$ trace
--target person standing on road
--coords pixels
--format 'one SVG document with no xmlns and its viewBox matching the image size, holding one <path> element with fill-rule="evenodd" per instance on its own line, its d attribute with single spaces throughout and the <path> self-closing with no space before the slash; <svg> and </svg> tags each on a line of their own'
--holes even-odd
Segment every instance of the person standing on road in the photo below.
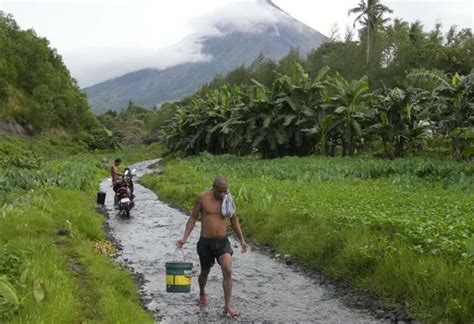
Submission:
<svg viewBox="0 0 474 324">
<path fill-rule="evenodd" d="M 199 303 L 206 306 L 208 302 L 205 289 L 209 273 L 216 259 L 221 268 L 223 276 L 224 302 L 224 315 L 232 317 L 238 316 L 238 312 L 230 306 L 232 294 L 232 259 L 233 251 L 227 236 L 227 224 L 226 220 L 230 218 L 230 224 L 240 241 L 243 253 L 247 252 L 248 246 L 243 236 L 238 219 L 235 213 L 235 205 L 232 196 L 228 190 L 228 182 L 226 178 L 222 176 L 215 177 L 212 189 L 199 194 L 195 202 L 191 215 L 187 221 L 183 237 L 175 243 L 179 249 L 186 243 L 200 215 L 202 223 L 200 239 L 197 244 L 197 252 L 199 256 L 201 267 L 201 272 L 198 279 L 200 290 L 200 296 Z"/>
</svg>

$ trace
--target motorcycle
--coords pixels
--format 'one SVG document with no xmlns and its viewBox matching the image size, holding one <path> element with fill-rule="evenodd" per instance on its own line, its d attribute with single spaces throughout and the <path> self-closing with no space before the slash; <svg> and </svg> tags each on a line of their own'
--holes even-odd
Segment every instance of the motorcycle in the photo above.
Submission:
<svg viewBox="0 0 474 324">
<path fill-rule="evenodd" d="M 134 191 L 133 180 L 134 174 L 136 170 L 131 171 L 129 168 L 125 168 L 123 178 L 115 183 L 114 186 L 116 190 L 115 199 L 115 203 L 118 207 L 120 214 L 125 214 L 126 217 L 130 217 L 130 211 L 134 206 Z"/>
<path fill-rule="evenodd" d="M 127 167 L 124 171 L 124 179 L 127 183 L 127 185 L 129 189 L 130 198 L 133 202 L 134 196 L 134 188 L 133 177 L 136 176 L 136 169 L 131 170 Z"/>
</svg>

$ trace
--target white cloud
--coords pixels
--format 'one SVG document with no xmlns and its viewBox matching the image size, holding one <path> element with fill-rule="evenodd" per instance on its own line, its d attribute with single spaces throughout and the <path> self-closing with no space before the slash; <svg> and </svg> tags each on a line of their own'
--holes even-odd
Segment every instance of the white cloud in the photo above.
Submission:
<svg viewBox="0 0 474 324">
<path fill-rule="evenodd" d="M 186 62 L 194 62 L 205 61 L 211 58 L 205 56 L 201 51 L 202 45 L 193 37 L 188 37 L 181 42 L 165 48 L 159 49 L 153 49 L 140 47 L 112 48 L 105 50 L 102 48 L 91 48 L 87 50 L 66 52 L 64 56 L 65 62 L 82 87 L 86 87 L 112 78 L 118 77 L 124 74 L 146 68 L 153 68 L 162 69 Z"/>
<path fill-rule="evenodd" d="M 193 18 L 188 22 L 194 32 L 176 44 L 163 48 L 157 49 L 142 47 L 112 47 L 106 50 L 102 47 L 95 47 L 84 50 L 76 50 L 64 53 L 65 61 L 74 76 L 79 81 L 80 85 L 84 87 L 137 70 L 147 68 L 153 68 L 162 69 L 187 62 L 196 62 L 210 60 L 211 58 L 201 52 L 202 47 L 201 40 L 206 36 L 219 36 L 223 31 L 258 32 L 258 23 L 273 24 L 287 20 L 288 16 L 273 8 L 251 0 L 247 2 L 231 3 L 219 6 L 210 12 L 201 16 Z"/>
<path fill-rule="evenodd" d="M 200 34 L 212 34 L 217 32 L 215 27 L 218 26 L 243 32 L 256 32 L 255 26 L 262 23 L 269 24 L 274 24 L 278 22 L 283 22 L 287 17 L 279 11 L 268 5 L 265 5 L 265 1 L 259 1 L 258 3 L 254 1 L 245 2 L 232 3 L 218 7 L 208 14 L 198 17 L 193 20 L 193 25 Z"/>
<path fill-rule="evenodd" d="M 0 10 L 12 13 L 22 28 L 34 28 L 38 34 L 47 38 L 63 57 L 74 77 L 78 79 L 82 87 L 141 68 L 152 67 L 162 68 L 190 60 L 195 61 L 209 59 L 200 53 L 199 38 L 203 35 L 217 33 L 216 29 L 208 27 L 219 22 L 232 23 L 226 26 L 245 31 L 252 31 L 256 22 L 263 21 L 273 23 L 282 18 L 278 13 L 262 9 L 255 4 L 255 0 L 120 0 L 0 0 Z M 395 10 L 394 17 L 401 17 L 409 22 L 420 18 L 426 29 L 431 29 L 434 23 L 441 20 L 446 29 L 453 24 L 457 24 L 460 28 L 473 27 L 474 8 L 472 0 L 384 0 L 383 2 Z M 347 10 L 358 5 L 359 0 L 316 1 L 312 0 L 274 0 L 274 3 L 297 19 L 326 35 L 330 34 L 331 27 L 337 22 L 342 34 L 347 26 L 352 26 L 353 18 L 347 15 Z"/>
</svg>

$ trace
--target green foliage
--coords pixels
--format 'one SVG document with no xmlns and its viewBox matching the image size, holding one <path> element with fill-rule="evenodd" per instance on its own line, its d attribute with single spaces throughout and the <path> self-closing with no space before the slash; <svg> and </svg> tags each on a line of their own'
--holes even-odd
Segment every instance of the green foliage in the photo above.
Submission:
<svg viewBox="0 0 474 324">
<path fill-rule="evenodd" d="M 332 74 L 339 73 L 345 78 L 349 80 L 359 79 L 366 74 L 366 70 L 364 64 L 360 64 L 363 60 L 363 51 L 357 42 L 349 41 L 347 42 L 333 41 L 324 43 L 323 45 L 309 54 L 304 64 L 305 67 L 311 76 L 324 67 L 330 67 L 329 73 Z"/>
<path fill-rule="evenodd" d="M 362 1 L 354 12 L 359 14 L 363 26 L 360 32 L 360 41 L 353 41 L 349 34 L 344 41 L 330 40 L 304 58 L 294 49 L 276 63 L 260 54 L 250 66 L 240 66 L 226 75 L 217 75 L 192 96 L 187 97 L 176 103 L 168 103 L 153 111 L 147 111 L 130 103 L 122 114 L 107 113 L 99 118 L 119 139 L 128 144 L 158 141 L 166 142 L 171 150 L 192 154 L 200 152 L 245 154 L 258 152 L 266 157 L 290 155 L 306 155 L 316 153 L 332 156 L 337 154 L 348 155 L 367 152 L 391 158 L 426 152 L 445 151 L 450 144 L 436 138 L 447 135 L 440 127 L 441 122 L 450 123 L 449 112 L 456 104 L 445 90 L 432 92 L 436 86 L 426 81 L 414 85 L 412 77 L 407 78 L 407 72 L 423 73 L 427 70 L 437 71 L 439 78 L 451 78 L 446 72 L 470 79 L 469 74 L 473 67 L 472 54 L 473 37 L 469 29 L 457 32 L 454 27 L 445 37 L 439 25 L 427 33 L 420 22 L 409 23 L 397 18 L 391 25 L 383 16 L 390 10 L 378 1 Z M 472 125 L 471 110 L 463 109 L 464 125 L 455 131 L 462 143 L 456 158 L 469 159 L 472 145 L 464 136 L 469 136 Z M 472 107 L 471 84 L 465 92 L 463 107 Z M 357 96 L 354 87 L 363 87 L 364 96 Z M 442 142 L 445 147 L 428 147 L 428 143 Z M 369 49 L 370 65 L 366 62 Z M 353 105 L 348 102 L 352 93 Z M 224 99 L 230 95 L 232 100 Z M 345 101 L 340 108 L 341 99 Z"/>
<path fill-rule="evenodd" d="M 382 95 L 378 96 L 377 109 L 375 112 L 375 123 L 370 126 L 370 132 L 380 137 L 383 143 L 385 154 L 388 158 L 401 157 L 405 155 L 406 142 L 415 142 L 420 139 L 431 137 L 428 130 L 429 122 L 431 117 L 425 104 L 428 100 L 429 96 L 427 92 L 412 88 L 404 90 L 398 88 L 390 89 L 384 88 Z"/>
<path fill-rule="evenodd" d="M 470 53 L 473 42 L 472 32 L 468 29 L 458 32 L 453 27 L 443 39 L 439 24 L 430 32 L 425 32 L 419 21 L 411 24 L 397 19 L 388 27 L 382 14 L 391 11 L 377 1 L 361 1 L 360 5 L 351 11 L 360 15 L 356 19 L 362 21 L 361 39 L 365 44 L 354 42 L 349 38 L 344 42 L 330 41 L 310 54 L 306 60 L 302 60 L 297 51 L 292 51 L 278 63 L 273 63 L 261 56 L 248 68 L 241 67 L 224 77 L 218 76 L 194 95 L 180 102 L 173 118 L 163 129 L 163 139 L 171 150 L 191 154 L 207 151 L 213 154 L 231 153 L 240 155 L 259 152 L 264 158 L 291 155 L 302 156 L 317 153 L 332 157 L 340 152 L 343 156 L 367 152 L 391 158 L 437 150 L 443 152 L 451 144 L 438 139 L 450 135 L 452 139 L 452 155 L 455 160 L 471 160 L 473 147 L 471 135 L 474 127 L 474 102 L 472 74 L 444 74 L 454 68 L 440 64 L 440 58 L 446 55 L 462 55 L 465 60 L 458 60 L 456 71 L 471 71 L 474 67 Z M 429 148 L 429 143 L 443 143 L 444 147 Z M 267 73 L 263 78 L 257 71 Z M 433 72 L 424 72 L 434 68 Z M 254 79 L 257 74 L 261 79 Z"/>
<path fill-rule="evenodd" d="M 179 105 L 171 120 L 163 129 L 165 142 L 169 149 L 191 155 L 206 151 L 213 154 L 230 153 L 240 155 L 259 153 L 264 157 L 276 157 L 288 155 L 302 156 L 317 153 L 333 157 L 339 150 L 343 156 L 350 156 L 358 152 L 371 151 L 371 146 L 377 139 L 381 141 L 385 156 L 389 158 L 405 156 L 408 150 L 421 151 L 433 137 L 452 132 L 454 143 L 462 143 L 455 160 L 470 159 L 471 142 L 468 138 L 474 123 L 472 75 L 464 76 L 455 75 L 451 81 L 442 81 L 447 77 L 421 72 L 410 74 L 413 85 L 419 86 L 419 80 L 423 81 L 422 85 L 434 84 L 432 92 L 411 86 L 391 89 L 385 87 L 376 92 L 370 92 L 367 77 L 356 80 L 348 81 L 338 73 L 333 76 L 328 75 L 328 68 L 321 69 L 313 78 L 299 65 L 295 65 L 290 75 L 280 74 L 270 88 L 254 80 L 252 86 L 224 86 L 190 98 Z"/>
<path fill-rule="evenodd" d="M 106 173 L 102 159 L 104 154 L 96 155 L 86 154 L 84 148 L 72 142 L 62 142 L 58 139 L 38 138 L 27 141 L 13 138 L 1 139 L 0 144 L 1 157 L 0 197 L 0 322 L 43 322 L 48 323 L 73 322 L 152 322 L 151 316 L 140 307 L 133 280 L 126 272 L 120 269 L 107 257 L 97 254 L 93 248 L 96 240 L 104 240 L 103 219 L 93 208 L 97 186 Z M 134 162 L 136 158 L 145 159 L 159 148 L 132 150 L 127 162 Z M 68 229 L 68 236 L 58 236 L 58 229 Z"/>
<path fill-rule="evenodd" d="M 270 243 L 281 253 L 289 254 L 296 259 L 335 278 L 351 282 L 355 286 L 376 293 L 392 302 L 405 304 L 419 320 L 429 322 L 473 322 L 474 280 L 472 276 L 474 213 L 472 202 L 474 198 L 474 171 L 472 163 L 458 163 L 447 160 L 408 158 L 390 161 L 356 158 L 289 157 L 271 160 L 261 160 L 254 157 L 216 156 L 204 154 L 191 158 L 168 160 L 163 174 L 146 176 L 141 180 L 168 202 L 190 209 L 196 195 L 208 187 L 216 175 L 223 174 L 230 179 L 230 188 L 237 203 L 239 219 L 246 234 L 263 243 Z"/>
<path fill-rule="evenodd" d="M 84 143 L 89 150 L 108 150 L 112 151 L 118 149 L 120 145 L 117 139 L 111 132 L 104 128 L 98 128 L 87 131 L 79 132 L 76 137 L 79 143 Z"/>
<path fill-rule="evenodd" d="M 172 150 L 182 151 L 188 154 L 192 154 L 203 151 L 214 153 L 222 153 L 247 154 L 257 150 L 265 156 L 270 157 L 291 154 L 307 155 L 313 152 L 316 141 L 314 136 L 305 131 L 313 126 L 324 88 L 322 80 L 326 70 L 321 71 L 321 75 L 312 80 L 299 64 L 291 76 L 279 75 L 271 89 L 255 81 L 252 87 L 226 86 L 213 90 L 204 97 L 197 97 L 186 106 L 179 107 L 176 114 L 164 131 L 167 145 Z"/>
<path fill-rule="evenodd" d="M 23 197 L 11 194 L 6 207 L 2 211 L 3 216 L 0 220 L 0 244 L 5 248 L 0 253 L 0 276 L 5 273 L 20 303 L 16 306 L 10 303 L 8 308 L 1 308 L 0 319 L 10 322 L 65 322 L 69 321 L 78 322 L 130 322 L 136 320 L 143 322 L 152 322 L 151 316 L 140 308 L 133 280 L 127 273 L 117 267 L 113 261 L 96 253 L 93 248 L 95 240 L 104 240 L 103 218 L 94 211 L 91 203 L 96 192 L 58 189 L 51 186 L 49 188 L 32 191 Z M 67 228 L 71 233 L 66 237 L 56 236 L 59 228 Z"/>
<path fill-rule="evenodd" d="M 474 127 L 474 72 L 464 77 L 458 74 L 442 76 L 432 73 L 416 72 L 408 76 L 416 83 L 424 82 L 433 84 L 435 88 L 432 93 L 432 99 L 430 104 L 435 112 L 433 120 L 436 124 L 436 130 L 441 133 L 451 135 L 453 144 L 453 158 L 458 161 L 462 159 L 464 155 L 471 156 L 466 151 L 473 148 L 468 144 L 472 143 L 469 137 Z"/>
<path fill-rule="evenodd" d="M 19 303 L 18 297 L 15 289 L 11 283 L 7 279 L 5 276 L 0 276 L 0 319 L 5 320 L 10 318 L 14 312 L 18 309 Z"/>
<path fill-rule="evenodd" d="M 297 51 L 292 51 L 278 63 L 261 55 L 249 66 L 244 69 L 240 67 L 231 72 L 226 76 L 219 75 L 197 92 L 201 96 L 205 95 L 209 90 L 228 85 L 250 84 L 253 79 L 269 88 L 278 77 L 277 73 L 291 75 L 297 64 L 302 64 L 310 75 L 314 76 L 324 67 L 329 67 L 331 76 L 338 73 L 350 81 L 369 75 L 371 80 L 370 85 L 372 91 L 382 86 L 403 88 L 406 84 L 406 73 L 415 69 L 438 70 L 447 73 L 465 75 L 469 74 L 474 67 L 474 59 L 472 53 L 474 49 L 474 40 L 471 29 L 464 29 L 457 31 L 454 25 L 445 36 L 441 31 L 441 24 L 436 24 L 432 31 L 425 31 L 422 24 L 418 21 L 411 23 L 396 18 L 392 24 L 387 24 L 388 20 L 382 17 L 390 10 L 378 1 L 362 1 L 354 12 L 361 16 L 355 17 L 363 23 L 360 32 L 360 41 L 354 41 L 349 33 L 345 40 L 331 39 L 309 54 L 307 58 L 303 59 L 297 56 Z M 370 26 L 371 34 L 369 42 L 367 34 L 367 26 Z M 370 59 L 370 67 L 367 63 L 367 54 Z M 240 78 L 234 78 L 237 73 Z"/>
<path fill-rule="evenodd" d="M 28 291 L 26 283 L 30 269 L 30 256 L 33 251 L 27 251 L 23 249 L 18 249 L 6 244 L 0 252 L 0 319 L 5 320 L 11 319 L 17 312 L 24 298 L 33 291 Z M 19 287 L 25 296 L 21 296 L 15 286 Z"/>
<path fill-rule="evenodd" d="M 166 103 L 163 106 L 152 111 L 141 107 L 135 106 L 131 101 L 129 106 L 120 113 L 109 111 L 97 117 L 106 127 L 111 130 L 114 138 L 126 145 L 133 145 L 150 144 L 159 140 L 158 134 L 165 123 L 169 120 L 176 110 L 173 104 Z"/>
<path fill-rule="evenodd" d="M 70 132 L 96 128 L 101 126 L 94 116 L 90 113 L 86 97 L 80 90 L 76 82 L 70 75 L 60 56 L 55 49 L 51 49 L 48 40 L 37 36 L 33 30 L 21 30 L 11 15 L 6 14 L 0 11 L 0 120 L 12 120 L 22 125 L 34 133 L 39 133 L 54 128 L 62 128 Z"/>
<path fill-rule="evenodd" d="M 365 38 L 366 46 L 366 65 L 369 71 L 371 70 L 372 61 L 374 57 L 372 50 L 375 41 L 376 35 L 380 29 L 384 30 L 384 24 L 388 22 L 391 18 L 384 18 L 384 14 L 389 13 L 393 13 L 393 10 L 382 4 L 380 0 L 361 0 L 358 6 L 349 10 L 348 14 L 356 14 L 357 16 L 354 23 L 359 22 L 363 27 L 361 31 L 361 38 Z"/>
<path fill-rule="evenodd" d="M 67 156 L 69 148 L 75 154 L 82 153 L 82 149 L 78 146 L 71 148 L 63 144 L 58 144 L 65 152 L 52 152 L 56 147 L 43 139 L 36 139 L 29 143 L 11 138 L 10 140 L 4 141 L 0 141 L 0 151 L 2 154 L 0 161 L 0 166 L 2 169 L 0 176 L 0 192 L 14 192 L 18 190 L 27 190 L 38 189 L 52 186 L 56 186 L 67 189 L 76 189 L 86 191 L 91 190 L 96 185 L 97 177 L 97 173 L 101 171 L 101 166 L 94 158 L 89 155 L 84 155 L 81 159 L 77 159 L 77 156 Z"/>
<path fill-rule="evenodd" d="M 41 165 L 43 160 L 41 156 L 38 156 L 29 152 L 25 155 L 20 156 L 10 155 L 5 154 L 0 161 L 0 165 L 26 169 L 38 169 Z"/>
<path fill-rule="evenodd" d="M 358 143 L 362 137 L 362 123 L 364 119 L 368 119 L 368 104 L 369 88 L 368 81 L 366 77 L 349 82 L 340 75 L 338 73 L 335 77 L 328 80 L 329 87 L 327 96 L 328 100 L 328 105 L 333 113 L 335 123 L 329 127 L 333 128 L 338 124 L 342 140 L 342 156 L 354 155 Z"/>
</svg>

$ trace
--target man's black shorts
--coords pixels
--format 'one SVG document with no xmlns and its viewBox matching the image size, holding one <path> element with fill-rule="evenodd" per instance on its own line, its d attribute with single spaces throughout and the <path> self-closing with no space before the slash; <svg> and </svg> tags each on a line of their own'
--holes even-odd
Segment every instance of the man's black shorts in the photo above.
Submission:
<svg viewBox="0 0 474 324">
<path fill-rule="evenodd" d="M 233 252 L 230 243 L 227 237 L 209 238 L 204 237 L 200 237 L 200 238 L 197 244 L 197 250 L 202 268 L 211 268 L 215 263 L 216 259 L 219 263 L 218 258 L 222 255 L 228 253 L 232 256 Z"/>
</svg>

